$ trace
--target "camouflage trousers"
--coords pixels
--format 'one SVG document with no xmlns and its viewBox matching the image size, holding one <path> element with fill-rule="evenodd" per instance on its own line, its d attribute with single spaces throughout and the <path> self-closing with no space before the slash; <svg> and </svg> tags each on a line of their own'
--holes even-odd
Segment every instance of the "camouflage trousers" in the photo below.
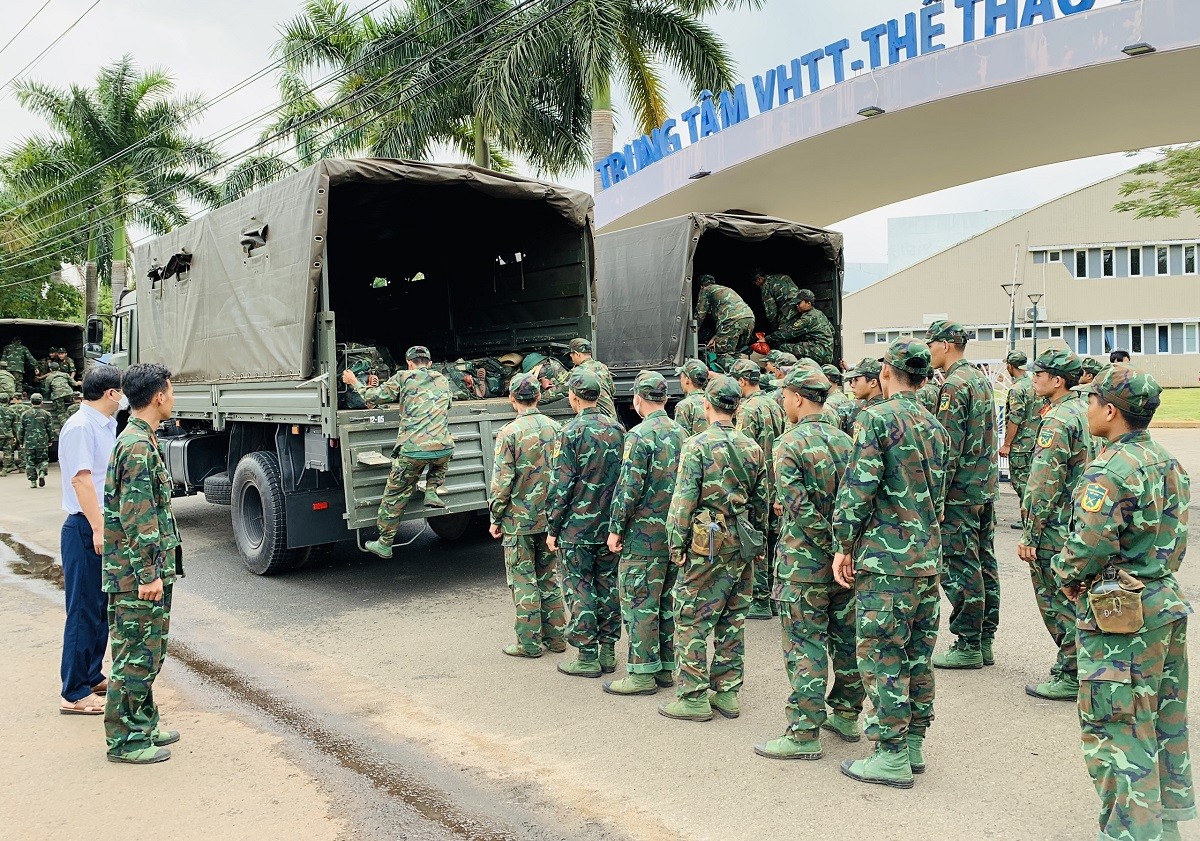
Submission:
<svg viewBox="0 0 1200 841">
<path fill-rule="evenodd" d="M 752 317 L 718 322 L 716 329 L 713 349 L 716 355 L 716 361 L 722 372 L 729 372 L 733 364 L 737 361 L 739 352 L 748 345 L 755 323 Z"/>
<path fill-rule="evenodd" d="M 1098 838 L 1116 841 L 1139 841 L 1162 838 L 1162 820 L 1182 821 L 1197 818 L 1189 752 L 1187 716 L 1188 668 L 1186 641 L 1187 619 L 1181 619 L 1155 629 L 1125 636 L 1079 629 L 1079 711 L 1084 759 L 1101 801 Z"/>
<path fill-rule="evenodd" d="M 934 675 L 931 660 L 938 632 L 940 601 L 937 577 L 898 577 L 859 572 L 856 579 L 857 659 L 866 694 L 874 708 L 865 721 L 866 736 L 887 750 L 897 751 L 905 748 L 905 737 L 908 732 L 923 735 L 933 719 Z"/>
<path fill-rule="evenodd" d="M 1077 613 L 1075 603 L 1066 597 L 1051 567 L 1051 561 L 1057 550 L 1039 546 L 1036 559 L 1030 566 L 1030 573 L 1040 614 L 1047 629 L 1058 648 L 1055 664 L 1051 674 L 1075 677 L 1077 673 L 1077 656 L 1078 650 L 1076 629 Z"/>
<path fill-rule="evenodd" d="M 36 482 L 39 477 L 45 477 L 48 473 L 49 456 L 48 452 L 49 446 L 44 444 L 40 446 L 27 445 L 23 447 L 23 458 L 26 475 L 30 482 Z"/>
<path fill-rule="evenodd" d="M 666 556 L 650 557 L 622 552 L 619 564 L 619 576 L 622 618 L 629 638 L 628 647 L 627 670 L 629 674 L 654 674 L 660 671 L 675 671 L 674 639 L 675 625 L 673 591 L 679 570 Z"/>
<path fill-rule="evenodd" d="M 768 604 L 771 599 L 775 581 L 774 559 L 777 551 L 778 531 L 779 521 L 772 512 L 768 529 L 764 554 L 754 560 L 753 567 L 753 602 L 764 605 Z"/>
<path fill-rule="evenodd" d="M 542 644 L 565 639 L 566 622 L 563 595 L 558 579 L 556 559 L 546 546 L 546 533 L 521 535 L 505 535 L 502 540 L 507 578 L 516 610 L 515 631 L 518 643 L 529 653 L 540 653 Z"/>
<path fill-rule="evenodd" d="M 421 476 L 428 469 L 426 484 L 427 489 L 442 487 L 444 483 L 451 456 L 429 459 L 414 459 L 401 454 L 394 459 L 378 509 L 378 526 L 380 534 L 380 542 L 391 546 L 403 515 Z"/>
<path fill-rule="evenodd" d="M 8 437 L 0 437 L 0 475 L 17 469 L 19 464 L 18 455 L 15 439 Z"/>
<path fill-rule="evenodd" d="M 970 648 L 978 651 L 982 640 L 994 640 L 999 620 L 1000 589 L 998 566 L 994 550 L 995 515 L 993 502 L 980 505 L 945 505 L 942 525 L 943 566 L 941 584 L 952 607 L 949 625 L 951 632 Z"/>
<path fill-rule="evenodd" d="M 744 628 L 751 601 L 753 582 L 753 565 L 736 551 L 719 556 L 710 562 L 707 556 L 687 552 L 675 588 L 676 617 L 675 646 L 679 682 L 677 694 L 680 699 L 703 700 L 710 686 L 714 691 L 738 691 L 744 679 Z M 707 659 L 709 635 L 714 641 L 711 669 Z"/>
<path fill-rule="evenodd" d="M 581 660 L 592 661 L 598 658 L 600 643 L 617 643 L 621 634 L 620 601 L 617 585 L 618 557 L 603 544 L 559 544 L 559 556 L 563 566 L 564 588 L 570 616 L 567 635 L 568 643 L 577 649 Z"/>
<path fill-rule="evenodd" d="M 173 585 L 166 584 L 161 602 L 139 600 L 136 592 L 109 594 L 108 620 L 113 660 L 109 680 L 104 719 L 108 754 L 117 755 L 151 747 L 153 735 L 159 725 L 159 713 L 153 697 L 152 687 L 166 657 Z"/>
<path fill-rule="evenodd" d="M 792 690 L 785 707 L 790 730 L 799 735 L 815 734 L 827 718 L 826 706 L 848 717 L 856 717 L 862 712 L 865 695 L 856 655 L 855 593 L 836 584 L 796 583 L 779 587 L 783 646 L 786 670 Z M 833 686 L 827 690 L 830 660 L 833 665 Z"/>
<path fill-rule="evenodd" d="M 1024 519 L 1024 497 L 1029 475 L 1032 453 L 1020 453 L 1012 452 L 1008 458 L 1010 479 L 1013 488 L 1016 493 L 1021 510 L 1022 519 Z"/>
<path fill-rule="evenodd" d="M 820 365 L 833 364 L 833 345 L 827 342 L 813 341 L 781 342 L 772 348 L 795 355 L 798 359 L 809 358 Z"/>
</svg>

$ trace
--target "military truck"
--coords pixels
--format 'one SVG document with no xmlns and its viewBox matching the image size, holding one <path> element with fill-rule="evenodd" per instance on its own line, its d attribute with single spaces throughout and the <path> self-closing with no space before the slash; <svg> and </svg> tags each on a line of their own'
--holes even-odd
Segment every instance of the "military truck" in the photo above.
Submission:
<svg viewBox="0 0 1200 841">
<path fill-rule="evenodd" d="M 83 324 L 64 321 L 29 319 L 0 319 L 0 350 L 7 346 L 13 338 L 19 337 L 24 345 L 39 362 L 47 358 L 50 347 L 64 347 L 68 355 L 75 363 L 77 376 L 83 371 L 87 358 L 85 342 L 85 328 Z"/>
<path fill-rule="evenodd" d="M 597 236 L 597 357 L 609 366 L 617 383 L 618 396 L 628 403 L 630 387 L 639 369 L 657 370 L 667 377 L 674 397 L 682 396 L 675 370 L 686 358 L 699 356 L 701 328 L 694 319 L 699 277 L 708 273 L 737 292 L 755 311 L 761 332 L 767 332 L 759 289 L 753 284 L 755 271 L 790 275 L 799 287 L 813 290 L 817 305 L 835 327 L 835 359 L 841 359 L 841 303 L 844 263 L 842 234 L 776 218 L 735 212 L 690 214 Z"/>
<path fill-rule="evenodd" d="M 574 336 L 593 337 L 594 264 L 591 197 L 578 191 L 469 166 L 366 159 L 327 160 L 250 194 L 136 249 L 137 289 L 121 299 L 114 316 L 113 363 L 161 362 L 173 372 L 176 423 L 160 439 L 177 495 L 203 492 L 209 502 L 230 505 L 235 542 L 250 572 L 270 574 L 293 568 L 335 542 L 373 529 L 400 418 L 396 407 L 339 409 L 337 382 L 353 350 L 369 346 L 401 361 L 408 346 L 426 345 L 436 360 L 501 356 L 562 346 Z M 419 492 L 406 510 L 406 518 L 427 518 L 431 530 L 447 540 L 463 535 L 486 506 L 495 435 L 514 415 L 506 398 L 455 402 L 450 416 L 455 449 L 444 490 L 445 512 L 424 508 Z M 564 401 L 549 412 L 570 413 Z"/>
</svg>

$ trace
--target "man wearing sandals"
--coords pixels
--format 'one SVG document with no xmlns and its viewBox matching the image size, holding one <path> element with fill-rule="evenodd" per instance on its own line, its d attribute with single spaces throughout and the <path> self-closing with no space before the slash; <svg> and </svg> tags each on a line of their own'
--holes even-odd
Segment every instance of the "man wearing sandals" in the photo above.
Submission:
<svg viewBox="0 0 1200 841">
<path fill-rule="evenodd" d="M 105 709 L 105 726 L 108 761 L 143 764 L 165 761 L 172 755 L 164 746 L 179 740 L 179 732 L 159 729 L 159 714 L 151 689 L 166 656 L 173 583 L 184 572 L 178 563 L 180 541 L 170 502 L 172 486 L 154 432 L 172 414 L 174 399 L 169 370 L 159 364 L 135 364 L 125 372 L 121 385 L 132 411 L 128 424 L 118 437 L 107 474 L 104 500 L 103 589 L 108 595 L 108 619 L 113 658 Z"/>
</svg>

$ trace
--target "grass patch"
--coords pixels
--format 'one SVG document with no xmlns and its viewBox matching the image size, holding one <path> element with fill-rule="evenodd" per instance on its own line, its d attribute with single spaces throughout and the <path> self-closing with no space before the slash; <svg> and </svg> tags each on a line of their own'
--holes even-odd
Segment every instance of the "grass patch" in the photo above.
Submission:
<svg viewBox="0 0 1200 841">
<path fill-rule="evenodd" d="M 1200 421 L 1200 388 L 1171 388 L 1163 390 L 1162 397 L 1162 403 L 1155 415 L 1155 421 Z"/>
</svg>

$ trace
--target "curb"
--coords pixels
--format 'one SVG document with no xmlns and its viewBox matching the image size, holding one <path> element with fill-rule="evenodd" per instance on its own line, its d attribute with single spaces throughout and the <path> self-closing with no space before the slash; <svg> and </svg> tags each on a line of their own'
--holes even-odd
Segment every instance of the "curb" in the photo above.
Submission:
<svg viewBox="0 0 1200 841">
<path fill-rule="evenodd" d="M 1189 429 L 1200 428 L 1200 420 L 1165 420 L 1161 421 L 1152 421 L 1149 428 L 1170 429 Z"/>
</svg>

